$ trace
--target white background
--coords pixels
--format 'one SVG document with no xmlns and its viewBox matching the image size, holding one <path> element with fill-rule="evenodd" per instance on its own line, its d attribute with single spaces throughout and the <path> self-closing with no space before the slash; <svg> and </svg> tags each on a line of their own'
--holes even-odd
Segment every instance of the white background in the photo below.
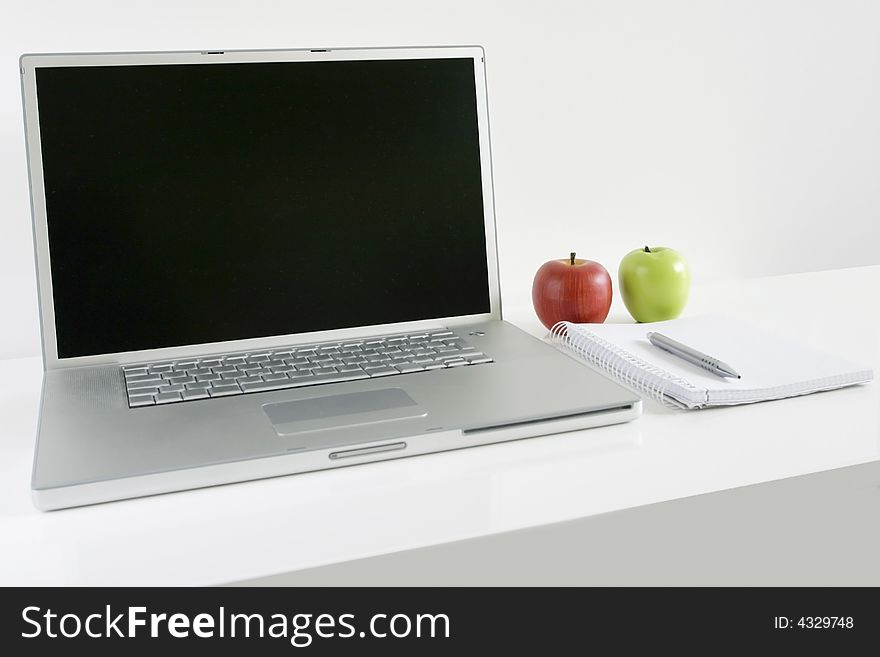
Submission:
<svg viewBox="0 0 880 657">
<path fill-rule="evenodd" d="M 533 273 L 544 260 L 565 256 L 570 250 L 603 263 L 616 279 L 617 263 L 625 253 L 646 243 L 676 247 L 688 257 L 698 281 L 880 263 L 880 2 L 842 0 L 526 2 L 431 1 L 167 1 L 132 2 L 32 0 L 6 4 L 0 29 L 0 228 L 0 299 L 3 305 L 0 357 L 37 355 L 39 349 L 30 221 L 17 59 L 22 52 L 479 44 L 486 47 L 502 280 L 506 304 L 527 301 Z"/>
</svg>

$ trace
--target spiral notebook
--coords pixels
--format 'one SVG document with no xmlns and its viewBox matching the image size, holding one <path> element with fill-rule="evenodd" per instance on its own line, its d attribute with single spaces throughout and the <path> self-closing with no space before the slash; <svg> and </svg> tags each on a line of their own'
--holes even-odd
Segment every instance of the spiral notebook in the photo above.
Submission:
<svg viewBox="0 0 880 657">
<path fill-rule="evenodd" d="M 869 382 L 874 377 L 871 369 L 731 319 L 715 316 L 699 316 L 690 318 L 643 324 L 576 324 L 565 322 L 557 324 L 550 333 L 552 341 L 629 388 L 669 406 L 689 409 L 751 403 L 795 396 Z M 742 379 L 722 378 L 656 347 L 649 342 L 645 334 L 655 331 L 728 363 L 742 375 Z"/>
</svg>

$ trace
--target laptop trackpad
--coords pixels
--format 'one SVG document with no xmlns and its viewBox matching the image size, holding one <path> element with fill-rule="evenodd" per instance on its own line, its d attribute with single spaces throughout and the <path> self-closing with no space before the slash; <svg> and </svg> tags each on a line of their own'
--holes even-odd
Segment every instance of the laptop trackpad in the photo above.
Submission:
<svg viewBox="0 0 880 657">
<path fill-rule="evenodd" d="M 278 435 L 284 436 L 299 433 L 316 431 L 426 416 L 427 412 L 400 388 L 384 389 L 265 404 L 263 408 Z"/>
</svg>

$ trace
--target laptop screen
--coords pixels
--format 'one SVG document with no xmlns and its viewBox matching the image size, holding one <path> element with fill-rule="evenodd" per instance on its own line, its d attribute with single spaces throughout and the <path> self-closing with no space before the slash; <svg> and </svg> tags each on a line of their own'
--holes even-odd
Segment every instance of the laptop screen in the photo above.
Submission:
<svg viewBox="0 0 880 657">
<path fill-rule="evenodd" d="M 490 310 L 487 259 L 473 59 L 435 59 L 37 68 L 36 77 L 58 355 L 66 358 L 484 313 Z"/>
</svg>

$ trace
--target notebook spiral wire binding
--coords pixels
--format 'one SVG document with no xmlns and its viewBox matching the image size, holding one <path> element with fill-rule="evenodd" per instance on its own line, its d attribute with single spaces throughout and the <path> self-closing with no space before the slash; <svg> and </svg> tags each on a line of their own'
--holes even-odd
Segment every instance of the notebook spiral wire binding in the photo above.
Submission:
<svg viewBox="0 0 880 657">
<path fill-rule="evenodd" d="M 581 325 L 575 325 L 565 321 L 556 323 L 550 330 L 550 342 L 558 347 L 565 347 L 587 363 L 638 394 L 645 395 L 666 407 L 679 410 L 685 406 L 668 394 L 669 385 L 674 384 L 691 391 L 700 390 L 689 382 L 663 369 L 653 365 L 625 351 L 601 338 Z"/>
</svg>

